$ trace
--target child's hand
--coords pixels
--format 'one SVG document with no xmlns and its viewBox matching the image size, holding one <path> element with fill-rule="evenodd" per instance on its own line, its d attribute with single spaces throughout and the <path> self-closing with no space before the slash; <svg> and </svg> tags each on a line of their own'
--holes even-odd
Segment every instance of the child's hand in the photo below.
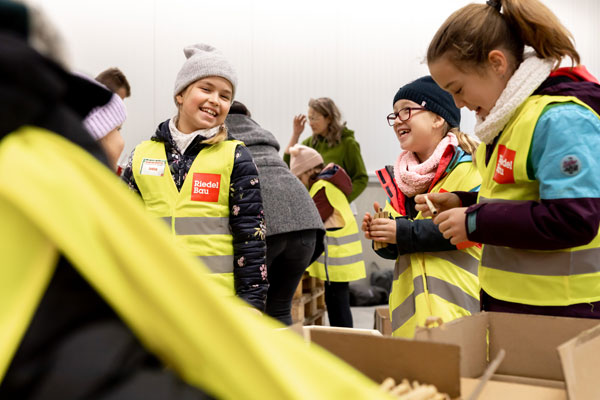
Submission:
<svg viewBox="0 0 600 400">
<path fill-rule="evenodd" d="M 306 116 L 301 114 L 295 116 L 293 122 L 293 136 L 298 137 L 299 137 L 304 130 L 305 125 L 306 121 Z"/>
<path fill-rule="evenodd" d="M 432 221 L 437 224 L 440 231 L 446 239 L 450 239 L 451 244 L 455 245 L 468 240 L 466 228 L 466 207 L 461 207 L 457 208 L 453 208 L 443 212 L 436 216 Z"/>
<path fill-rule="evenodd" d="M 373 219 L 372 218 L 371 214 L 368 212 L 366 212 L 363 218 L 361 229 L 365 234 L 365 238 L 371 240 L 373 239 L 370 236 L 370 226 Z"/>
<path fill-rule="evenodd" d="M 456 194 L 448 192 L 442 193 L 434 193 L 422 194 L 415 196 L 415 209 L 421 212 L 423 217 L 432 217 L 433 215 L 431 211 L 426 203 L 425 196 L 427 196 L 437 209 L 438 213 L 442 213 L 442 212 L 456 207 L 460 207 L 461 203 L 459 198 Z"/>
<path fill-rule="evenodd" d="M 369 235 L 372 240 L 385 243 L 389 243 L 396 244 L 396 223 L 395 219 L 383 218 L 372 219 L 370 226 Z M 375 201 L 374 206 L 379 211 L 379 204 Z"/>
<path fill-rule="evenodd" d="M 362 222 L 361 229 L 365 234 L 365 238 L 371 240 L 373 240 L 370 234 L 370 229 L 373 218 L 369 212 L 366 212 Z M 378 202 L 374 202 L 373 206 L 376 214 L 380 209 L 380 206 Z"/>
</svg>

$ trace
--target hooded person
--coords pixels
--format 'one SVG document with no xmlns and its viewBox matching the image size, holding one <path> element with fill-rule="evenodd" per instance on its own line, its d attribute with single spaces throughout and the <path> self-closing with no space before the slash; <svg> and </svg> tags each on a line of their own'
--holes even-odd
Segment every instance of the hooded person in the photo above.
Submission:
<svg viewBox="0 0 600 400">
<path fill-rule="evenodd" d="M 240 102 L 234 101 L 226 120 L 227 127 L 232 137 L 242 141 L 251 153 L 258 170 L 266 222 L 267 268 L 269 283 L 265 313 L 288 325 L 292 323 L 291 309 L 293 296 L 305 270 L 325 250 L 323 241 L 325 233 L 322 222 L 314 203 L 306 190 L 289 169 L 279 154 L 280 146 L 273 134 L 263 128 L 250 117 L 250 111 Z"/>
</svg>

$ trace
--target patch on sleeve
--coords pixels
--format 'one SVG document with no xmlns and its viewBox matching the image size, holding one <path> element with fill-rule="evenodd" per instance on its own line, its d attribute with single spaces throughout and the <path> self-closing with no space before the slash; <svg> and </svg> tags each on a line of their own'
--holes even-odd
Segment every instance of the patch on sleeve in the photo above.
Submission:
<svg viewBox="0 0 600 400">
<path fill-rule="evenodd" d="M 578 174 L 581 170 L 581 163 L 579 159 L 574 155 L 567 155 L 561 160 L 560 165 L 561 172 L 565 175 L 570 176 L 574 176 Z"/>
</svg>

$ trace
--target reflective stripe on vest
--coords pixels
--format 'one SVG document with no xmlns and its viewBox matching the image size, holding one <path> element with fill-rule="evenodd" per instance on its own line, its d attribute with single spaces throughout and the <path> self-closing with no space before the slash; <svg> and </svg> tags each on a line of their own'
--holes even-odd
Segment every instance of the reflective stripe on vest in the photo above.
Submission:
<svg viewBox="0 0 600 400">
<path fill-rule="evenodd" d="M 393 336 L 406 337 L 413 337 L 416 325 L 423 325 L 428 316 L 437 316 L 446 322 L 479 311 L 479 282 L 477 276 L 481 249 L 475 245 L 459 250 L 408 254 L 399 256 L 396 262 L 390 298 L 390 314 L 392 325 Z M 450 191 L 469 191 L 478 187 L 481 181 L 478 173 L 471 162 L 463 162 L 455 167 L 449 174 L 434 185 L 431 192 Z M 394 217 L 399 216 L 389 204 L 385 207 Z M 420 212 L 415 220 L 423 220 Z"/>
<path fill-rule="evenodd" d="M 479 299 L 466 294 L 461 288 L 438 278 L 427 276 L 427 289 L 430 294 L 436 295 L 450 303 L 455 304 L 460 306 L 471 314 L 478 312 L 480 309 L 480 304 Z M 391 318 L 392 320 L 392 330 L 395 331 L 405 324 L 405 323 L 416 314 L 415 299 L 420 295 L 426 294 L 422 275 L 418 275 L 413 281 L 414 291 L 397 307 L 392 312 Z"/>
<path fill-rule="evenodd" d="M 148 210 L 154 215 L 164 220 L 180 245 L 193 255 L 202 259 L 213 273 L 233 273 L 233 241 L 229 227 L 229 194 L 230 178 L 235 158 L 235 150 L 241 142 L 235 141 L 226 141 L 205 147 L 200 151 L 192 164 L 180 191 L 177 190 L 167 163 L 164 142 L 145 141 L 136 147 L 133 158 L 132 167 L 135 180 Z M 151 160 L 155 165 L 163 163 L 164 172 L 162 176 L 143 173 L 145 160 Z"/>
<path fill-rule="evenodd" d="M 347 282 L 360 279 L 366 276 L 361 243 L 357 224 L 346 197 L 343 192 L 330 182 L 323 180 L 318 180 L 310 189 L 311 198 L 324 187 L 328 200 L 334 209 L 341 215 L 345 222 L 344 228 L 326 231 L 327 259 L 327 274 L 325 270 L 325 252 L 308 267 L 309 274 L 324 280 L 328 279 L 337 282 Z"/>
<path fill-rule="evenodd" d="M 600 236 L 597 235 L 590 243 L 573 248 L 549 251 L 541 251 L 519 249 L 500 246 L 484 245 L 479 274 L 482 288 L 493 297 L 505 301 L 543 306 L 563 306 L 579 303 L 600 301 Z M 539 183 L 535 178 L 530 178 L 527 172 L 527 163 L 537 122 L 545 107 L 554 103 L 576 103 L 592 111 L 590 107 L 573 97 L 555 96 L 531 96 L 517 111 L 502 133 L 487 165 L 485 163 L 485 145 L 479 148 L 477 154 L 477 162 L 483 181 L 479 194 L 478 202 L 509 202 L 520 203 L 524 201 L 540 202 Z"/>
</svg>

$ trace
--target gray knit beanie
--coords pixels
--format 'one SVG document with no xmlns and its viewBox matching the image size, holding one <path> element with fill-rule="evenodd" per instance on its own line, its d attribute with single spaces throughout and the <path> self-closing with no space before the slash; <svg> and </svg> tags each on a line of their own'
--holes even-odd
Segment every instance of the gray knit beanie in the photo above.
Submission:
<svg viewBox="0 0 600 400">
<path fill-rule="evenodd" d="M 174 88 L 174 97 L 181 93 L 190 84 L 202 78 L 212 76 L 218 76 L 226 79 L 232 84 L 234 96 L 237 84 L 237 77 L 234 68 L 223 55 L 222 53 L 211 45 L 201 43 L 185 47 L 184 52 L 187 59 L 177 75 Z"/>
</svg>

